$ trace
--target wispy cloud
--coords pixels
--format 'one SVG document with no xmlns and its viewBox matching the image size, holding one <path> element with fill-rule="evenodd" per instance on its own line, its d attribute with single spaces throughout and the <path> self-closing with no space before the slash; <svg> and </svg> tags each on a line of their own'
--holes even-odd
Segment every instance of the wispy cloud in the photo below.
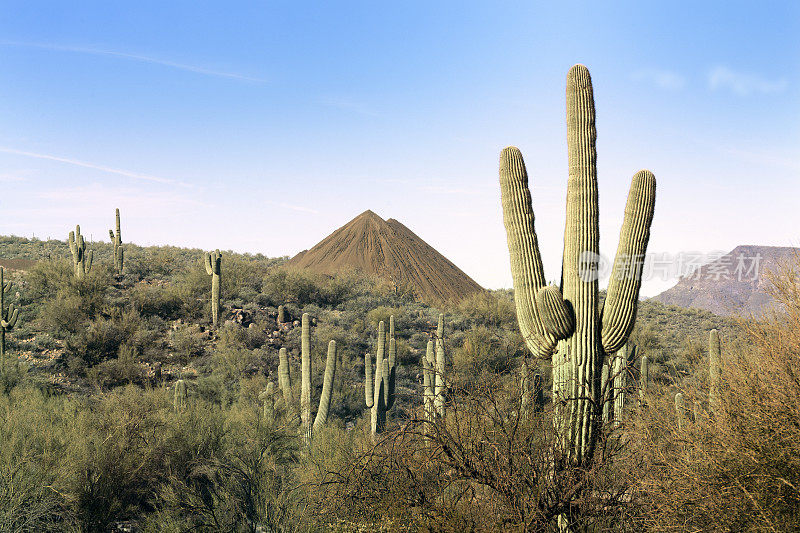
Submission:
<svg viewBox="0 0 800 533">
<path fill-rule="evenodd" d="M 26 178 L 18 175 L 8 174 L 4 174 L 0 173 L 0 182 L 21 182 L 26 181 Z"/>
<path fill-rule="evenodd" d="M 34 48 L 53 51 L 66 52 L 115 57 L 135 61 L 164 66 L 203 75 L 226 78 L 235 80 L 259 83 L 263 83 L 267 80 L 230 72 L 216 70 L 189 64 L 181 63 L 143 55 L 98 48 L 60 45 L 45 43 L 6 41 L 0 41 L 0 45 L 29 48 Z"/>
<path fill-rule="evenodd" d="M 788 86 L 786 80 L 782 79 L 774 80 L 770 80 L 754 74 L 739 72 L 733 70 L 725 66 L 716 66 L 709 71 L 708 76 L 708 85 L 711 90 L 729 90 L 740 96 L 748 96 L 755 93 L 760 94 L 772 94 L 784 91 Z"/>
<path fill-rule="evenodd" d="M 170 179 L 105 166 L 69 158 L 20 150 L 8 147 L 0 147 L 0 152 L 46 160 L 54 161 L 81 167 L 119 175 L 139 180 L 190 187 L 192 185 Z"/>
<path fill-rule="evenodd" d="M 683 89 L 686 83 L 684 76 L 672 71 L 656 68 L 645 68 L 632 73 L 631 78 L 635 81 L 642 81 L 651 83 L 663 89 L 668 90 L 675 91 Z"/>
</svg>

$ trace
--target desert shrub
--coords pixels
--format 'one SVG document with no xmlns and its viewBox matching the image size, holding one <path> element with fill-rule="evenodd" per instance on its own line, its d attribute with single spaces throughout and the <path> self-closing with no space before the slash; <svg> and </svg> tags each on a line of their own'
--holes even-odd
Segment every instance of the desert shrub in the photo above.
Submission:
<svg viewBox="0 0 800 533">
<path fill-rule="evenodd" d="M 87 373 L 89 378 L 100 388 L 106 389 L 132 383 L 142 384 L 143 380 L 143 374 L 142 369 L 137 361 L 136 349 L 129 345 L 123 344 L 118 348 L 118 357 L 106 360 L 90 368 Z"/>
<path fill-rule="evenodd" d="M 0 448 L 0 530 L 25 532 L 70 530 L 74 523 L 68 507 L 69 502 L 62 491 L 61 476 L 63 454 L 68 445 L 65 434 L 60 430 L 64 425 L 63 418 L 70 410 L 67 403 L 56 400 L 47 401 L 39 391 L 29 388 L 17 388 L 12 392 L 0 396 L 0 436 L 4 445 Z"/>
<path fill-rule="evenodd" d="M 144 317 L 157 316 L 166 319 L 175 319 L 180 317 L 185 306 L 185 303 L 179 291 L 171 284 L 164 286 L 158 286 L 141 283 L 138 283 L 133 285 L 129 292 L 130 304 Z"/>
<path fill-rule="evenodd" d="M 92 321 L 86 329 L 80 331 L 66 342 L 70 369 L 77 373 L 83 373 L 87 369 L 108 359 L 116 357 L 121 345 L 127 342 L 131 348 L 139 351 L 142 347 L 135 344 L 135 334 L 142 324 L 141 318 L 136 311 L 128 311 L 111 318 L 100 317 Z M 147 340 L 140 338 L 140 342 Z"/>
<path fill-rule="evenodd" d="M 558 515 L 569 509 L 576 529 L 611 531 L 620 524 L 626 486 L 612 477 L 611 460 L 619 450 L 616 438 L 602 442 L 591 468 L 578 468 L 567 465 L 553 471 L 553 461 L 559 462 L 558 446 L 549 413 L 521 415 L 519 393 L 503 376 L 495 375 L 469 391 L 452 388 L 447 403 L 448 415 L 432 422 L 412 416 L 398 428 L 382 434 L 376 445 L 355 436 L 350 445 L 330 451 L 314 469 L 310 469 L 312 492 L 311 507 L 321 529 L 339 525 L 344 531 L 369 526 L 401 531 L 550 531 Z"/>
<path fill-rule="evenodd" d="M 456 307 L 459 313 L 469 320 L 472 325 L 492 328 L 507 327 L 516 327 L 516 314 L 513 302 L 503 298 L 499 298 L 487 291 L 482 291 L 473 294 L 465 298 L 458 303 Z"/>
<path fill-rule="evenodd" d="M 462 345 L 451 350 L 453 366 L 455 373 L 464 377 L 466 383 L 474 380 L 475 375 L 488 371 L 493 372 L 506 372 L 515 359 L 513 349 L 496 333 L 484 326 L 478 326 L 466 332 Z"/>
<path fill-rule="evenodd" d="M 636 471 L 641 526 L 656 531 L 712 530 L 717 531 L 794 531 L 800 529 L 800 381 L 796 364 L 800 355 L 800 297 L 797 282 L 798 265 L 794 264 L 773 278 L 773 293 L 783 310 L 764 321 L 742 323 L 748 334 L 750 348 L 738 346 L 722 337 L 724 380 L 721 413 L 708 412 L 706 380 L 698 380 L 694 387 L 686 387 L 686 425 L 681 431 L 677 428 L 674 404 L 670 395 L 649 409 L 633 440 L 647 467 Z"/>
<path fill-rule="evenodd" d="M 185 365 L 190 359 L 200 355 L 203 353 L 204 346 L 208 338 L 208 334 L 196 326 L 191 326 L 181 325 L 169 331 L 168 339 L 174 355 L 179 359 L 177 360 Z"/>
<path fill-rule="evenodd" d="M 147 520 L 145 531 L 175 530 L 252 531 L 258 523 L 276 529 L 290 526 L 293 509 L 289 502 L 287 486 L 291 483 L 291 466 L 297 459 L 297 436 L 260 417 L 258 406 L 245 402 L 234 406 L 221 417 L 221 412 L 201 406 L 194 407 L 177 418 L 168 428 L 165 442 L 173 451 L 167 476 L 159 489 L 155 501 L 157 510 Z"/>
</svg>

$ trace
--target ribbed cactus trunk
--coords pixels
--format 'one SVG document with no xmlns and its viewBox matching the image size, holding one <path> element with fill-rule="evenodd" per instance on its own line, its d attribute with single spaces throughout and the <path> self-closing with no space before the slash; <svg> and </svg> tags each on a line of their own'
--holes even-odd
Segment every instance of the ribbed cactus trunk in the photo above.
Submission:
<svg viewBox="0 0 800 533">
<path fill-rule="evenodd" d="M 6 354 L 6 332 L 12 330 L 16 324 L 19 316 L 19 311 L 12 302 L 7 309 L 5 305 L 5 294 L 10 291 L 12 283 L 4 281 L 4 268 L 0 266 L 0 366 L 5 372 Z"/>
<path fill-rule="evenodd" d="M 80 226 L 76 225 L 75 231 L 69 233 L 68 241 L 73 260 L 73 266 L 76 279 L 83 280 L 87 274 L 91 271 L 93 256 L 93 251 L 86 251 L 86 245 L 84 237 L 80 233 Z"/>
<path fill-rule="evenodd" d="M 319 404 L 312 431 L 317 432 L 326 424 L 330 408 L 333 389 L 333 382 L 335 377 L 337 352 L 336 347 L 336 341 L 330 340 L 328 346 L 326 365 L 323 380 L 323 388 L 320 397 Z"/>
<path fill-rule="evenodd" d="M 207 274 L 212 277 L 212 296 L 211 300 L 212 324 L 214 328 L 218 327 L 220 311 L 220 293 L 221 271 L 221 263 L 222 255 L 218 249 L 213 252 L 206 254 L 204 263 Z"/>
<path fill-rule="evenodd" d="M 722 412 L 721 407 L 722 378 L 722 363 L 720 341 L 719 333 L 717 329 L 712 329 L 709 334 L 709 407 L 715 418 L 719 420 Z"/>
<path fill-rule="evenodd" d="M 612 277 L 602 310 L 598 304 L 598 284 L 599 232 L 595 116 L 591 78 L 585 66 L 577 65 L 570 69 L 567 79 L 567 133 L 569 169 L 561 287 L 547 287 L 537 240 L 527 174 L 521 152 L 515 147 L 504 148 L 500 163 L 500 179 L 504 217 L 510 254 L 518 321 L 528 347 L 536 356 L 552 357 L 555 422 L 565 460 L 576 465 L 591 461 L 602 423 L 601 373 L 605 357 L 623 346 L 634 325 L 638 295 L 641 283 L 641 268 L 649 236 L 655 201 L 655 177 L 648 171 L 641 171 L 634 176 L 629 194 Z"/>
<path fill-rule="evenodd" d="M 118 275 L 122 275 L 124 263 L 124 253 L 121 236 L 120 212 L 118 208 L 116 210 L 116 232 L 109 230 L 109 234 L 114 248 L 114 255 L 115 269 Z"/>
<path fill-rule="evenodd" d="M 286 322 L 285 317 L 285 312 L 284 307 L 283 305 L 279 305 L 277 309 L 277 316 L 276 320 L 278 324 L 282 324 Z"/>
<path fill-rule="evenodd" d="M 301 321 L 301 386 L 300 405 L 301 427 L 301 433 L 306 443 L 310 442 L 312 434 L 311 417 L 311 367 L 310 344 L 310 322 L 308 313 L 303 313 Z"/>
</svg>

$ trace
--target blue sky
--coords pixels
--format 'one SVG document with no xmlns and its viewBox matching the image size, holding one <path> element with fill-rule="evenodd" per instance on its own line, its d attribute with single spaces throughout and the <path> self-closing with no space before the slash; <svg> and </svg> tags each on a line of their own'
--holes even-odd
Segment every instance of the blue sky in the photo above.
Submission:
<svg viewBox="0 0 800 533">
<path fill-rule="evenodd" d="M 64 238 L 76 222 L 96 239 L 105 238 L 116 206 L 122 210 L 124 240 L 142 244 L 170 244 L 293 256 L 366 209 L 400 220 L 486 287 L 511 286 L 499 198 L 497 163 L 500 150 L 509 144 L 521 147 L 531 175 L 538 230 L 548 278 L 559 277 L 566 183 L 565 75 L 572 63 L 586 63 L 593 76 L 597 113 L 602 252 L 613 256 L 630 178 L 640 168 L 650 168 L 658 179 L 658 197 L 650 251 L 665 253 L 728 251 L 738 244 L 800 245 L 800 143 L 800 9 L 795 2 L 665 2 L 660 7 L 644 2 L 484 2 L 31 2 L 0 1 L 0 233 Z M 645 283 L 644 294 L 656 294 L 673 281 L 653 279 Z"/>
</svg>

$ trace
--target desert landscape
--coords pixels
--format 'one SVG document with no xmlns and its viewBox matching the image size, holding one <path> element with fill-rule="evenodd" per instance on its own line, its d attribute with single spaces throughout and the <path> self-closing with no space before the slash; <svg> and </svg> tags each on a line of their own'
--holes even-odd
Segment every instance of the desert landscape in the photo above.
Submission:
<svg viewBox="0 0 800 533">
<path fill-rule="evenodd" d="M 570 48 L 549 65 L 522 35 L 497 32 L 497 26 L 542 20 L 607 37 L 626 24 L 684 20 L 675 13 L 597 8 L 598 28 L 589 15 L 516 7 L 514 22 L 470 4 L 443 30 L 444 7 L 400 6 L 289 11 L 283 6 L 235 6 L 188 13 L 171 5 L 164 20 L 153 21 L 155 9 L 85 6 L 74 12 L 47 4 L 55 11 L 43 20 L 28 6 L 15 6 L 3 60 L 21 88 L 7 78 L 0 108 L 12 133 L 0 141 L 3 220 L 0 233 L 0 532 L 282 532 L 286 531 L 745 532 L 800 531 L 800 261 L 792 193 L 797 191 L 796 146 L 778 133 L 770 156 L 737 148 L 751 133 L 731 134 L 724 151 L 673 134 L 681 120 L 694 120 L 692 76 L 643 66 L 621 82 L 612 79 L 615 42 L 604 42 L 583 64 Z M 713 67 L 708 73 L 706 112 L 723 122 L 740 111 L 755 131 L 789 128 L 798 109 L 775 111 L 773 101 L 797 102 L 793 71 L 772 80 Z M 91 44 L 58 44 L 35 37 L 76 31 L 121 45 L 138 17 L 143 32 L 175 28 L 178 36 L 141 38 L 180 50 L 178 21 L 215 42 L 189 41 L 184 50 L 203 51 L 209 65 Z M 482 53 L 469 44 L 474 37 L 489 47 L 513 41 L 526 49 L 493 65 L 500 73 L 524 56 L 540 67 L 528 74 L 545 96 L 526 98 L 512 75 L 496 94 Z M 316 83 L 367 94 L 377 79 L 396 89 L 404 83 L 392 75 L 419 79 L 377 107 L 330 95 L 296 98 Z M 786 32 L 760 36 L 766 50 L 798 26 L 798 9 L 788 3 L 760 17 Z M 718 28 L 726 46 L 738 46 L 744 11 L 733 9 Z M 92 137 L 105 163 L 51 153 L 54 146 L 79 148 Z M 475 80 L 456 96 L 424 93 L 448 85 L 439 69 Z M 391 14 L 397 20 L 377 27 L 411 40 L 400 53 L 371 23 Z M 738 185 L 776 166 L 787 170 L 753 188 Z M 453 43 L 429 50 L 427 38 L 440 32 Z M 677 157 L 685 142 L 713 152 Z M 296 74 L 298 86 L 281 87 L 279 71 Z M 236 68 L 219 66 L 221 51 L 240 60 Z M 88 89 L 81 76 L 109 82 Z M 557 44 L 540 21 L 543 41 Z M 353 65 L 379 76 L 365 80 Z M 267 137 L 276 146 L 254 150 Z M 352 43 L 327 39 L 347 33 Z M 389 55 L 378 60 L 368 44 Z"/>
</svg>

